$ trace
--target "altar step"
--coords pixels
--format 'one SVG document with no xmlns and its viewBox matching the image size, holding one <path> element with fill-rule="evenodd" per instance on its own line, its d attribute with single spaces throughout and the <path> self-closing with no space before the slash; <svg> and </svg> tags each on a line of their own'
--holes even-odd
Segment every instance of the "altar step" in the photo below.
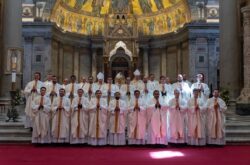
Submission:
<svg viewBox="0 0 250 165">
<path fill-rule="evenodd" d="M 0 143 L 30 143 L 31 141 L 31 136 L 32 134 L 30 130 L 24 128 L 24 124 L 21 122 L 11 123 L 13 122 L 0 122 Z"/>
<path fill-rule="evenodd" d="M 238 115 L 235 113 L 235 109 L 229 109 L 226 114 L 226 139 L 227 143 L 250 143 L 250 116 L 242 116 Z"/>
</svg>

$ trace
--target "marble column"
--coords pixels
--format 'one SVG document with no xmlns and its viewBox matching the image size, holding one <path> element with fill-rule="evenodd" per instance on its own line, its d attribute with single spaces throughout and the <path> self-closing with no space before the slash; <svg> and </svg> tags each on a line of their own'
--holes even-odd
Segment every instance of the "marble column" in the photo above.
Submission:
<svg viewBox="0 0 250 165">
<path fill-rule="evenodd" d="M 229 90 L 231 100 L 235 100 L 239 95 L 240 91 L 240 62 L 241 64 L 240 57 L 240 42 L 238 25 L 239 23 L 237 15 L 237 0 L 221 0 L 219 1 L 220 9 L 220 87 Z"/>
<path fill-rule="evenodd" d="M 243 15 L 243 31 L 244 29 L 243 38 L 244 43 L 243 50 L 244 48 L 243 55 L 243 61 L 244 82 L 244 86 L 241 92 L 241 94 L 239 98 L 237 100 L 237 106 L 236 104 L 238 114 L 250 114 L 250 5 L 247 6 L 242 8 L 241 11 Z"/>
<path fill-rule="evenodd" d="M 58 65 L 59 65 L 58 68 L 58 81 L 63 82 L 64 77 L 63 75 L 64 71 L 63 67 L 64 69 L 64 45 L 61 43 L 59 43 L 59 53 L 58 62 L 59 60 Z"/>
<path fill-rule="evenodd" d="M 182 43 L 181 43 L 177 45 L 177 73 L 179 74 L 183 74 L 182 71 L 183 73 L 182 64 Z"/>
<path fill-rule="evenodd" d="M 74 62 L 74 70 L 73 68 L 74 72 L 73 71 L 74 75 L 76 75 L 79 81 L 81 78 L 79 72 L 80 68 L 79 70 L 80 62 L 80 60 L 79 53 L 80 55 L 79 50 L 80 48 L 79 47 L 75 47 L 74 50 L 74 60 L 73 58 Z"/>
<path fill-rule="evenodd" d="M 148 76 L 149 74 L 149 63 L 148 58 L 149 60 L 148 53 L 148 48 L 144 48 L 143 51 L 143 75 Z"/>
<path fill-rule="evenodd" d="M 25 85 L 30 81 L 31 81 L 33 77 L 32 72 L 32 60 L 25 60 L 23 64 L 24 69 L 25 67 L 25 72 L 23 74 L 23 84 Z M 25 57 L 28 59 L 32 59 L 33 51 L 33 37 L 25 37 L 24 40 L 25 41 L 24 48 L 24 52 L 26 53 Z"/>
<path fill-rule="evenodd" d="M 92 50 L 92 75 L 94 79 L 95 80 L 96 80 L 97 70 L 97 63 L 96 65 L 97 61 L 96 58 L 97 54 L 97 50 L 98 49 L 94 48 Z"/>
<path fill-rule="evenodd" d="M 162 75 L 166 76 L 167 72 L 167 48 L 162 48 L 161 59 L 161 75 Z"/>
<path fill-rule="evenodd" d="M 4 17 L 3 34 L 3 38 L 4 50 L 3 57 L 0 59 L 4 62 L 5 66 L 7 63 L 7 49 L 12 48 L 22 49 L 22 0 L 5 0 L 4 3 Z M 9 92 L 11 89 L 11 74 L 6 72 L 7 67 L 6 66 L 1 70 L 3 71 L 0 76 L 1 76 L 0 96 L 9 96 Z M 21 88 L 21 76 L 19 73 L 16 80 L 16 88 L 19 89 Z M 22 61 L 17 61 L 20 62 Z"/>
</svg>

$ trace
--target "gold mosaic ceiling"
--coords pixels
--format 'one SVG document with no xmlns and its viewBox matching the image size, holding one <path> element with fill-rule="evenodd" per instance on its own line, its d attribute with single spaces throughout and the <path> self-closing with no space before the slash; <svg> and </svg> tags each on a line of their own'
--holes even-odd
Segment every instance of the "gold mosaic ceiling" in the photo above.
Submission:
<svg viewBox="0 0 250 165">
<path fill-rule="evenodd" d="M 190 14 L 188 5 L 187 0 L 57 0 L 57 1 L 53 10 L 51 18 L 52 22 L 54 22 L 60 27 L 66 31 L 78 33 L 88 35 L 103 35 L 104 33 L 105 25 L 104 24 L 106 15 L 110 15 L 118 13 L 124 13 L 132 16 L 136 18 L 137 22 L 137 28 L 139 33 L 143 33 L 145 35 L 159 35 L 175 31 L 186 23 L 190 21 Z"/>
</svg>

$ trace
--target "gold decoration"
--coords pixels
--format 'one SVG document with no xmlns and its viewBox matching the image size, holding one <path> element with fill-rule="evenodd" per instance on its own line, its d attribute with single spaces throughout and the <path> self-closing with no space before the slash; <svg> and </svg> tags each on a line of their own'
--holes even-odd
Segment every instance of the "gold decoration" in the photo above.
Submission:
<svg viewBox="0 0 250 165">
<path fill-rule="evenodd" d="M 125 0 L 129 3 L 123 3 L 126 1 L 106 0 L 57 0 L 52 12 L 51 21 L 54 22 L 65 31 L 87 35 L 104 35 L 104 29 L 106 16 L 113 17 L 116 13 L 118 9 L 126 15 L 126 19 L 122 20 L 129 27 L 135 26 L 132 21 L 129 17 L 134 16 L 136 20 L 137 31 L 142 35 L 160 35 L 176 31 L 186 23 L 190 21 L 190 13 L 188 5 L 187 0 Z M 110 21 L 106 23 L 111 27 L 114 27 L 118 20 L 108 19 Z M 114 7 L 118 4 L 117 8 Z"/>
</svg>

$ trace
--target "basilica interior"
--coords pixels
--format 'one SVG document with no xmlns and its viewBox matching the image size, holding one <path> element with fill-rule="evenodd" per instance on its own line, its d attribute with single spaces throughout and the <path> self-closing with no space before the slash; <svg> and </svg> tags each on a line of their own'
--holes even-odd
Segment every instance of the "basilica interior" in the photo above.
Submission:
<svg viewBox="0 0 250 165">
<path fill-rule="evenodd" d="M 0 0 L 0 98 L 5 100 L 15 81 L 15 88 L 22 89 L 32 79 L 35 72 L 40 72 L 43 80 L 45 79 L 47 74 L 51 73 L 57 76 L 60 82 L 74 74 L 78 79 L 83 76 L 87 77 L 91 75 L 95 78 L 98 72 L 103 72 L 106 79 L 109 75 L 113 77 L 120 72 L 127 77 L 133 77 L 134 69 L 139 69 L 144 77 L 152 73 L 158 79 L 163 74 L 175 82 L 177 74 L 186 74 L 189 80 L 193 82 L 197 73 L 202 73 L 205 77 L 205 81 L 209 86 L 211 90 L 218 88 L 229 91 L 230 102 L 239 114 L 250 114 L 250 37 L 250 0 L 121 0 Z"/>
</svg>

